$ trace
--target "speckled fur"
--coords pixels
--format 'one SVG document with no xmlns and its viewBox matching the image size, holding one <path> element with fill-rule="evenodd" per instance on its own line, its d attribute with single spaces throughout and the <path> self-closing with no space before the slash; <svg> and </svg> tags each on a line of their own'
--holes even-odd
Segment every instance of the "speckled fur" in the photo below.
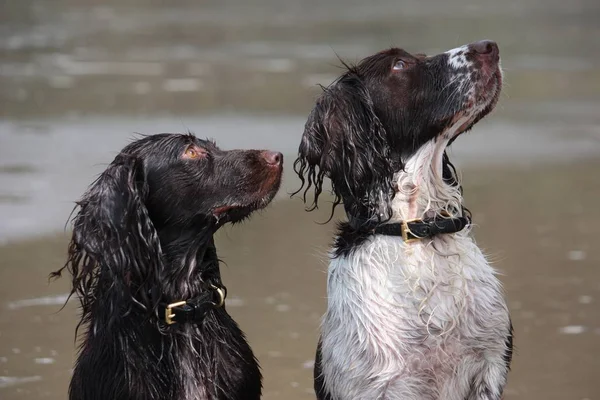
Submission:
<svg viewBox="0 0 600 400">
<path fill-rule="evenodd" d="M 398 236 L 371 235 L 350 252 L 332 252 L 327 281 L 328 306 L 322 322 L 315 372 L 317 397 L 322 400 L 500 400 L 505 385 L 512 352 L 512 328 L 500 281 L 471 236 L 471 226 L 462 231 L 407 244 Z M 483 110 L 494 106 L 481 101 L 478 85 L 473 79 L 473 62 L 465 55 L 467 46 L 448 51 L 448 66 L 456 71 L 454 83 L 459 82 L 456 91 L 462 93 L 466 111 L 458 115 L 453 124 L 423 145 L 404 162 L 404 168 L 393 176 L 396 192 L 391 204 L 393 222 L 439 214 L 443 210 L 459 215 L 463 213 L 460 185 L 450 184 L 442 179 L 442 164 L 446 147 L 469 121 L 478 120 Z"/>
<path fill-rule="evenodd" d="M 373 236 L 350 256 L 332 259 L 328 274 L 328 308 L 322 323 L 322 364 L 327 389 L 335 399 L 428 400 L 498 400 L 506 380 L 508 366 L 503 359 L 508 350 L 506 340 L 510 330 L 510 322 L 499 279 L 467 231 L 410 244 L 404 243 L 401 238 L 379 235 Z M 458 188 L 443 184 L 441 180 L 441 163 L 440 159 L 434 161 L 440 168 L 431 169 L 426 165 L 408 162 L 407 173 L 398 174 L 398 182 L 407 186 L 409 182 L 423 190 L 415 197 L 398 193 L 393 203 L 395 215 L 399 221 L 411 214 L 424 215 L 428 209 L 444 209 L 449 204 L 460 204 L 461 197 Z M 431 162 L 431 156 L 441 155 L 438 142 L 432 142 L 421 149 L 410 161 Z"/>
</svg>

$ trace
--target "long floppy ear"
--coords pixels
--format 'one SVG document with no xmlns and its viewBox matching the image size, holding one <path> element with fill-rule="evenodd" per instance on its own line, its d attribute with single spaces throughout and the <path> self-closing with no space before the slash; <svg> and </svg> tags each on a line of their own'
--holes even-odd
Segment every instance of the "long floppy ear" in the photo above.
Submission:
<svg viewBox="0 0 600 400">
<path fill-rule="evenodd" d="M 142 161 L 132 156 L 120 154 L 89 188 L 78 203 L 79 210 L 73 221 L 73 232 L 68 251 L 68 259 L 64 267 L 53 273 L 50 277 L 59 277 L 65 268 L 72 274 L 72 294 L 77 294 L 80 299 L 83 315 L 82 323 L 89 322 L 90 314 L 98 307 L 109 319 L 109 323 L 114 320 L 109 316 L 121 316 L 129 312 L 135 304 L 147 309 L 153 306 L 149 289 L 156 286 L 153 281 L 161 269 L 161 252 L 159 240 L 144 203 L 147 192 Z"/>
<path fill-rule="evenodd" d="M 335 196 L 334 207 L 343 201 L 347 214 L 371 221 L 386 219 L 390 216 L 389 203 L 393 195 L 392 180 L 394 171 L 388 138 L 385 129 L 374 111 L 372 100 L 367 89 L 357 74 L 352 70 L 326 89 L 318 100 L 307 121 L 299 150 L 299 155 L 294 165 L 294 169 L 302 181 L 302 185 L 298 192 L 306 186 L 303 193 L 305 203 L 307 191 L 314 185 L 314 197 L 309 210 L 317 208 L 325 175 L 330 178 Z"/>
</svg>

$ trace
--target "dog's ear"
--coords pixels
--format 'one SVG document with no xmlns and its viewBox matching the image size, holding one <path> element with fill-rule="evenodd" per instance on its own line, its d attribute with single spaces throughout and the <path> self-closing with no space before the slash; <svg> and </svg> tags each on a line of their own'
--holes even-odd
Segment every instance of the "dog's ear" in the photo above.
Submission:
<svg viewBox="0 0 600 400">
<path fill-rule="evenodd" d="M 394 171 L 388 138 L 385 129 L 374 111 L 373 102 L 367 89 L 358 75 L 351 71 L 327 88 L 318 100 L 307 121 L 294 168 L 303 183 L 299 191 L 306 185 L 304 192 L 305 202 L 307 192 L 314 184 L 315 192 L 310 210 L 316 208 L 319 196 L 322 191 L 323 180 L 325 176 L 330 178 L 336 198 L 334 206 L 341 200 L 350 215 L 370 220 L 381 220 L 389 217 L 389 202 L 393 196 L 392 181 Z"/>
<path fill-rule="evenodd" d="M 78 203 L 79 210 L 73 220 L 73 231 L 68 253 L 68 260 L 64 267 L 50 276 L 58 277 L 65 268 L 72 274 L 72 293 L 78 294 L 81 302 L 84 319 L 96 307 L 103 307 L 105 315 L 122 316 L 130 310 L 121 308 L 135 304 L 147 308 L 152 306 L 150 288 L 155 286 L 153 280 L 161 269 L 161 251 L 158 236 L 143 201 L 148 192 L 142 161 L 135 157 L 120 153 L 109 166 L 89 188 Z"/>
</svg>

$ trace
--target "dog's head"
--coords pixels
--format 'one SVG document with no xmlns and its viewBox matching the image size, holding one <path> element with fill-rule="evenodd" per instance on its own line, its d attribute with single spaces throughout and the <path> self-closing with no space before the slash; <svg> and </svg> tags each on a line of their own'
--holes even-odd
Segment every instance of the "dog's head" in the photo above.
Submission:
<svg viewBox="0 0 600 400">
<path fill-rule="evenodd" d="M 299 155 L 294 168 L 308 189 L 315 185 L 314 207 L 321 192 L 324 177 L 330 177 L 337 200 L 343 201 L 347 213 L 369 220 L 389 218 L 388 204 L 394 193 L 393 174 L 402 169 L 406 160 L 427 142 L 440 137 L 453 141 L 459 134 L 468 130 L 495 107 L 502 84 L 499 53 L 496 43 L 489 41 L 479 41 L 435 56 L 413 55 L 401 49 L 393 48 L 368 57 L 355 66 L 347 66 L 347 71 L 323 92 L 308 119 L 299 149 Z"/>
<path fill-rule="evenodd" d="M 206 225 L 222 226 L 225 222 L 237 222 L 249 216 L 253 211 L 265 207 L 276 194 L 281 181 L 283 157 L 281 153 L 264 150 L 236 150 L 226 151 L 219 149 L 213 141 L 201 140 L 191 135 L 159 134 L 136 141 L 123 149 L 122 156 L 136 158 L 140 168 L 138 185 L 147 185 L 147 194 L 145 201 L 152 222 L 157 229 L 174 226 L 188 226 L 197 222 Z"/>
<path fill-rule="evenodd" d="M 73 221 L 73 234 L 69 249 L 69 258 L 66 265 L 73 277 L 73 291 L 79 293 L 85 316 L 100 297 L 105 296 L 103 305 L 107 314 L 117 316 L 124 311 L 115 309 L 136 304 L 152 309 L 162 297 L 179 298 L 190 296 L 197 291 L 206 268 L 215 268 L 216 254 L 210 253 L 210 265 L 203 265 L 204 253 L 212 251 L 212 234 L 226 222 L 238 222 L 256 210 L 265 207 L 275 196 L 281 182 L 283 158 L 280 153 L 263 150 L 221 150 L 212 142 L 199 139 L 190 134 L 160 134 L 142 138 L 125 147 L 109 166 L 91 186 L 78 203 L 79 210 Z"/>
</svg>

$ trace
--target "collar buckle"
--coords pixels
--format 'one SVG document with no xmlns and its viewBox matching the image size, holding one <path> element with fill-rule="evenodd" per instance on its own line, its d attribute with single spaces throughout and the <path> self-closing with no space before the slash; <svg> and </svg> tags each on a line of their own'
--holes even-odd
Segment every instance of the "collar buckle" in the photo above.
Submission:
<svg viewBox="0 0 600 400">
<path fill-rule="evenodd" d="M 202 320 L 207 312 L 212 309 L 220 308 L 224 306 L 227 295 L 227 289 L 223 286 L 217 286 L 211 283 L 208 289 L 198 297 L 186 300 L 177 301 L 166 305 L 164 309 L 164 321 L 167 325 L 171 325 L 177 323 Z"/>
<path fill-rule="evenodd" d="M 401 232 L 402 238 L 405 243 L 409 243 L 418 241 L 424 238 L 422 237 L 421 237 L 412 232 L 409 226 L 410 223 L 423 223 L 423 220 L 419 218 L 415 218 L 417 219 L 404 220 L 401 224 Z"/>
<path fill-rule="evenodd" d="M 165 308 L 165 316 L 164 314 L 166 324 L 170 325 L 175 323 L 177 322 L 172 319 L 177 315 L 173 312 L 175 308 L 183 306 L 187 304 L 187 302 L 185 301 L 180 301 L 168 304 Z"/>
</svg>

